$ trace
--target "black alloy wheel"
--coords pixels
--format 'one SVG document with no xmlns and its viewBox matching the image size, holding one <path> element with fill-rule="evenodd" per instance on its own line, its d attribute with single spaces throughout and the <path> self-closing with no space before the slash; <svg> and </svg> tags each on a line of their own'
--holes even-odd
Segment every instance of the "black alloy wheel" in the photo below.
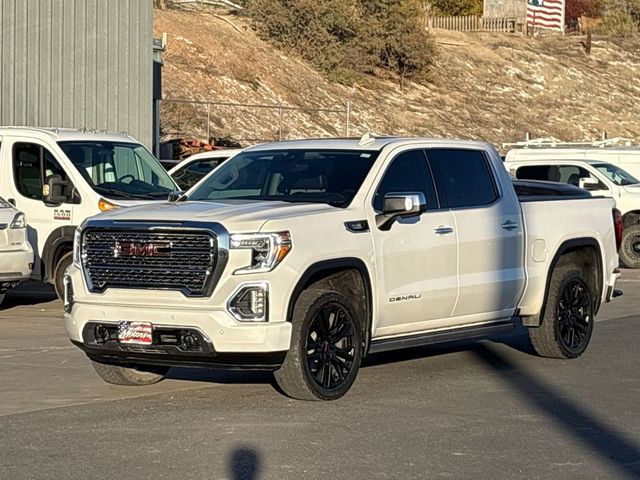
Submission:
<svg viewBox="0 0 640 480">
<path fill-rule="evenodd" d="M 310 376 L 319 387 L 327 390 L 331 390 L 341 386 L 349 375 L 354 365 L 355 353 L 355 346 L 354 342 L 355 330 L 354 322 L 350 314 L 340 304 L 330 303 L 317 311 L 309 327 L 306 346 L 307 358 L 307 366 Z"/>
<path fill-rule="evenodd" d="M 585 282 L 578 278 L 574 278 L 565 285 L 558 302 L 557 307 L 556 335 L 566 349 L 572 353 L 578 353 L 584 350 L 585 343 L 589 341 L 591 325 L 593 321 L 593 304 L 589 290 Z"/>
</svg>

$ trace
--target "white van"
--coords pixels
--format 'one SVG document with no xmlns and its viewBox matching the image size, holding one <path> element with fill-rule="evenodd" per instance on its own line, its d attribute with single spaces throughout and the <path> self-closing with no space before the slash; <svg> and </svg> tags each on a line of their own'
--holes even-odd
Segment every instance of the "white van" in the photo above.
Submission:
<svg viewBox="0 0 640 480">
<path fill-rule="evenodd" d="M 512 149 L 507 153 L 505 161 L 510 162 L 521 161 L 542 158 L 552 158 L 560 160 L 572 159 L 591 160 L 605 162 L 618 166 L 625 170 L 635 177 L 640 179 L 640 147 L 615 148 L 610 147 L 604 148 L 566 148 L 562 147 L 552 148 L 526 148 Z"/>
<path fill-rule="evenodd" d="M 32 277 L 55 285 L 57 294 L 62 297 L 64 272 L 72 260 L 71 256 L 75 228 L 85 219 L 110 209 L 152 201 L 166 200 L 177 187 L 166 171 L 149 151 L 133 138 L 124 134 L 71 129 L 52 129 L 25 127 L 0 127 L 0 193 L 7 201 L 26 214 L 29 221 L 28 236 L 36 256 Z"/>
<path fill-rule="evenodd" d="M 589 191 L 594 196 L 601 196 L 610 197 L 615 200 L 617 209 L 621 212 L 623 221 L 622 245 L 619 252 L 620 258 L 625 265 L 630 268 L 640 268 L 640 180 L 619 166 L 599 160 L 589 160 L 570 158 L 558 158 L 554 154 L 563 150 L 530 150 L 539 154 L 526 159 L 514 159 L 508 155 L 504 163 L 507 170 L 516 178 L 522 180 L 538 180 L 551 181 L 574 185 Z"/>
</svg>

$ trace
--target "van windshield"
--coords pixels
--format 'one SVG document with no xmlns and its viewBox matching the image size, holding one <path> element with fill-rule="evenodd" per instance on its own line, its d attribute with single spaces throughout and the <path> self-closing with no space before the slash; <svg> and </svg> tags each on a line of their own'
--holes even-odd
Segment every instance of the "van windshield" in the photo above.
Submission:
<svg viewBox="0 0 640 480">
<path fill-rule="evenodd" d="M 619 186 L 634 185 L 640 183 L 640 181 L 627 172 L 621 168 L 615 165 L 607 163 L 603 163 L 599 164 L 595 164 L 593 165 L 598 171 L 606 176 L 610 181 Z"/>
<path fill-rule="evenodd" d="M 285 149 L 281 150 L 246 152 L 240 153 L 224 163 L 199 184 L 189 196 L 190 200 L 202 201 L 235 200 L 281 201 L 295 203 L 323 203 L 339 207 L 347 207 L 360 188 L 379 152 L 344 150 L 319 150 Z"/>
<path fill-rule="evenodd" d="M 59 142 L 60 147 L 77 170 L 96 192 L 117 199 L 139 198 L 146 199 L 166 199 L 171 191 L 177 190 L 175 184 L 161 164 L 141 144 L 121 142 L 78 141 Z"/>
</svg>

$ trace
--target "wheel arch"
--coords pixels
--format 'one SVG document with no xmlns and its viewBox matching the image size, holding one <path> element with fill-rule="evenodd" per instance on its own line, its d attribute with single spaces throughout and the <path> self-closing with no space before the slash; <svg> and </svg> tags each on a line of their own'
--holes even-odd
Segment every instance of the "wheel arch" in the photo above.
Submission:
<svg viewBox="0 0 640 480">
<path fill-rule="evenodd" d="M 363 356 L 368 351 L 371 335 L 373 308 L 373 301 L 371 279 L 368 268 L 361 259 L 353 257 L 347 257 L 317 262 L 306 269 L 300 278 L 293 290 L 287 309 L 287 322 L 292 321 L 294 307 L 301 293 L 313 285 L 319 286 L 326 285 L 348 295 L 354 301 L 357 312 L 364 316 L 363 335 L 364 345 Z"/>
<path fill-rule="evenodd" d="M 523 325 L 530 327 L 536 327 L 540 326 L 545 313 L 545 310 L 548 299 L 551 277 L 560 260 L 572 254 L 576 254 L 577 258 L 583 261 L 582 266 L 588 261 L 590 255 L 594 255 L 596 264 L 595 275 L 595 286 L 597 290 L 596 303 L 593 310 L 597 314 L 601 304 L 602 298 L 602 291 L 604 279 L 603 274 L 603 265 L 602 248 L 596 239 L 591 237 L 584 237 L 567 240 L 560 245 L 550 263 L 547 271 L 543 301 L 540 311 L 537 315 L 528 316 L 523 318 Z"/>
<path fill-rule="evenodd" d="M 43 249 L 42 262 L 43 273 L 42 278 L 45 283 L 50 283 L 54 281 L 53 277 L 57 263 L 64 254 L 73 250 L 73 243 L 76 226 L 61 226 L 52 231 L 46 241 Z"/>
</svg>

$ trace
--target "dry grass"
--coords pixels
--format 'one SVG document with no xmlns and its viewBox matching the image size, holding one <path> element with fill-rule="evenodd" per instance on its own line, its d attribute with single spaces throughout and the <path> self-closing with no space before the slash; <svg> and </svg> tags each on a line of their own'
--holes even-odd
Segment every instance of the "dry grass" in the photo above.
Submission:
<svg viewBox="0 0 640 480">
<path fill-rule="evenodd" d="M 369 78 L 365 84 L 347 87 L 330 82 L 304 62 L 286 55 L 257 38 L 242 19 L 233 18 L 240 31 L 208 13 L 155 10 L 155 30 L 157 35 L 168 31 L 169 43 L 165 58 L 164 81 L 165 96 L 227 102 L 314 107 L 344 108 L 347 101 L 352 101 L 351 133 L 356 136 L 364 133 L 422 135 L 485 139 L 497 143 L 521 140 L 526 130 L 535 136 L 555 136 L 569 141 L 597 137 L 602 129 L 611 135 L 630 137 L 640 141 L 640 50 L 637 43 L 594 38 L 592 56 L 585 56 L 578 37 L 531 39 L 515 35 L 468 34 L 435 31 L 436 38 L 441 41 L 438 62 L 428 85 L 410 84 L 403 93 L 392 79 Z M 250 142 L 278 139 L 278 110 L 223 107 L 212 107 L 210 128 L 212 136 L 228 136 Z M 284 111 L 282 135 L 286 138 L 344 135 L 345 114 Z M 163 106 L 163 131 L 167 133 L 179 130 L 186 136 L 206 139 L 206 107 L 167 105 Z"/>
</svg>

